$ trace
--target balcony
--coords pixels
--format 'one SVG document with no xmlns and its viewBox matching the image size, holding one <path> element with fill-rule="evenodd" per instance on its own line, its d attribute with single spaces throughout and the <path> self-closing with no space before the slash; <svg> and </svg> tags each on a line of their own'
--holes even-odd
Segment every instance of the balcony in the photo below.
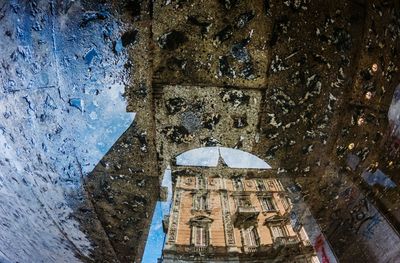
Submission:
<svg viewBox="0 0 400 263">
<path fill-rule="evenodd" d="M 278 237 L 274 238 L 274 246 L 278 247 L 283 246 L 287 246 L 298 245 L 300 242 L 297 236 L 288 236 L 284 237 Z"/>
<path fill-rule="evenodd" d="M 258 251 L 258 247 L 253 246 L 249 247 L 250 246 L 246 246 L 243 248 L 245 253 L 256 253 Z"/>
<path fill-rule="evenodd" d="M 208 246 L 193 246 L 192 248 L 192 252 L 199 253 L 199 254 L 203 254 L 208 252 Z"/>
<path fill-rule="evenodd" d="M 247 224 L 245 223 L 250 223 L 256 221 L 258 216 L 260 212 L 255 208 L 251 206 L 240 206 L 238 207 L 237 207 L 236 211 L 232 218 L 235 226 L 236 227 L 243 225 Z"/>
</svg>

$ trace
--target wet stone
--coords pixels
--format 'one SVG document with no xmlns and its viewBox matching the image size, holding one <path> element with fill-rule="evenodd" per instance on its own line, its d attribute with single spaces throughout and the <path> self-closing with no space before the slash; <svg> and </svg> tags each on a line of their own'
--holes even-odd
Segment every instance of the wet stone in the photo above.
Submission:
<svg viewBox="0 0 400 263">
<path fill-rule="evenodd" d="M 254 68 L 252 62 L 248 61 L 247 60 L 243 66 L 240 72 L 239 76 L 240 76 L 245 79 L 250 80 L 254 79 L 256 76 L 254 74 Z"/>
<path fill-rule="evenodd" d="M 78 98 L 71 98 L 69 101 L 70 106 L 74 107 L 78 109 L 82 112 L 83 112 L 84 108 L 84 101 L 82 99 Z"/>
<path fill-rule="evenodd" d="M 141 10 L 141 8 L 142 0 L 130 0 L 126 5 L 126 9 L 128 9 L 128 10 L 134 19 L 136 19 L 140 18 Z"/>
<path fill-rule="evenodd" d="M 212 24 L 213 23 L 202 21 L 200 21 L 200 19 L 194 16 L 189 16 L 187 20 L 188 22 L 189 23 L 195 26 L 196 26 L 200 27 L 202 36 L 203 35 L 206 35 L 209 31 L 210 27 Z"/>
<path fill-rule="evenodd" d="M 121 37 L 121 42 L 123 47 L 127 47 L 128 45 L 133 44 L 136 42 L 136 38 L 138 34 L 138 30 L 132 30 L 124 33 Z"/>
<path fill-rule="evenodd" d="M 176 71 L 181 70 L 185 70 L 187 63 L 187 61 L 183 59 L 181 59 L 174 57 L 170 57 L 169 59 L 168 57 L 167 63 L 166 63 L 169 69 L 172 70 Z"/>
<path fill-rule="evenodd" d="M 250 60 L 250 56 L 246 48 L 250 41 L 250 38 L 247 38 L 233 45 L 231 49 L 231 54 L 233 58 L 240 62 L 249 62 Z"/>
<path fill-rule="evenodd" d="M 240 15 L 235 21 L 235 27 L 239 29 L 243 28 L 255 17 L 255 13 L 253 11 L 249 11 L 241 14 Z"/>
<path fill-rule="evenodd" d="M 305 145 L 307 146 L 302 147 L 302 153 L 304 154 L 308 154 L 313 151 L 313 147 L 315 147 L 311 144 L 309 145 Z"/>
<path fill-rule="evenodd" d="M 226 77 L 233 78 L 234 78 L 236 74 L 235 73 L 233 69 L 231 67 L 229 63 L 228 58 L 227 56 L 221 56 L 219 59 L 219 74 Z"/>
<path fill-rule="evenodd" d="M 180 144 L 181 144 L 191 139 L 188 138 L 190 134 L 188 130 L 183 126 L 168 126 L 163 129 L 162 132 L 169 140 L 175 143 Z"/>
<path fill-rule="evenodd" d="M 271 62 L 270 70 L 271 69 L 273 73 L 278 72 L 285 70 L 289 67 L 282 59 L 281 60 L 277 54 L 274 59 Z"/>
<path fill-rule="evenodd" d="M 249 104 L 250 96 L 245 94 L 243 91 L 235 90 L 224 90 L 219 94 L 223 102 L 230 102 L 233 106 L 237 107 L 243 105 L 247 105 Z"/>
<path fill-rule="evenodd" d="M 145 153 L 147 152 L 148 147 L 147 136 L 146 132 L 142 132 L 138 134 L 137 137 L 139 141 L 140 145 L 140 150 Z"/>
<path fill-rule="evenodd" d="M 248 126 L 247 120 L 247 116 L 234 116 L 232 117 L 233 121 L 233 127 L 236 128 L 243 128 Z"/>
<path fill-rule="evenodd" d="M 114 44 L 114 52 L 117 54 L 121 53 L 123 49 L 123 45 L 121 39 L 117 40 Z"/>
<path fill-rule="evenodd" d="M 309 0 L 288 0 L 284 1 L 284 4 L 289 7 L 294 11 L 299 11 L 300 9 L 305 10 L 307 10 L 307 5 L 309 2 Z"/>
<path fill-rule="evenodd" d="M 335 45 L 337 50 L 340 51 L 348 51 L 351 47 L 351 45 L 352 43 L 350 34 L 345 29 L 341 28 L 336 28 L 334 29 L 333 38 L 333 42 Z"/>
<path fill-rule="evenodd" d="M 236 6 L 239 1 L 240 0 L 219 0 L 220 4 L 227 10 L 229 10 Z"/>
<path fill-rule="evenodd" d="M 355 171 L 360 162 L 360 158 L 356 155 L 352 154 L 348 154 L 347 156 L 346 163 L 349 168 L 354 171 Z"/>
<path fill-rule="evenodd" d="M 80 26 L 83 27 L 87 26 L 89 22 L 97 20 L 103 20 L 109 17 L 109 13 L 105 11 L 99 12 L 93 11 L 89 11 L 84 13 Z"/>
<path fill-rule="evenodd" d="M 273 25 L 272 30 L 272 35 L 271 35 L 269 43 L 270 47 L 273 47 L 278 41 L 280 35 L 284 33 L 287 33 L 287 28 L 288 28 L 290 23 L 288 17 L 286 16 L 282 16 L 278 18 L 277 18 Z"/>
<path fill-rule="evenodd" d="M 175 50 L 186 42 L 188 41 L 188 39 L 184 33 L 179 31 L 173 30 L 171 31 L 166 33 L 162 35 L 162 36 L 158 38 L 158 44 L 160 48 L 172 51 L 173 50 Z"/>
<path fill-rule="evenodd" d="M 165 106 L 168 114 L 172 115 L 178 112 L 179 112 L 185 108 L 186 108 L 186 103 L 184 99 L 179 97 L 174 97 L 176 98 L 169 99 L 165 102 Z"/>
<path fill-rule="evenodd" d="M 57 109 L 57 106 L 55 102 L 51 96 L 49 95 L 47 95 L 46 98 L 45 103 L 45 107 L 49 109 L 53 110 Z"/>
<path fill-rule="evenodd" d="M 98 54 L 95 48 L 93 48 L 87 52 L 84 57 L 85 63 L 88 65 L 90 65 L 95 57 L 98 57 Z"/>
<path fill-rule="evenodd" d="M 268 17 L 270 14 L 270 9 L 271 7 L 270 0 L 264 0 L 264 7 L 265 13 Z"/>
<path fill-rule="evenodd" d="M 364 161 L 367 157 L 370 152 L 369 148 L 367 147 L 365 147 L 360 150 L 356 152 L 356 155 L 362 160 L 360 161 Z"/>
<path fill-rule="evenodd" d="M 215 44 L 218 45 L 218 44 L 223 42 L 231 38 L 233 34 L 233 30 L 234 30 L 232 26 L 230 25 L 229 25 L 225 27 L 215 35 L 214 40 L 215 40 Z"/>
<path fill-rule="evenodd" d="M 274 145 L 270 147 L 269 147 L 266 152 L 266 158 L 269 159 L 273 159 L 275 157 L 277 150 L 278 152 L 279 146 L 280 145 Z"/>
<path fill-rule="evenodd" d="M 210 114 L 205 116 L 204 116 L 202 124 L 204 128 L 211 130 L 214 129 L 215 125 L 217 125 L 219 123 L 221 116 L 220 114 Z"/>
<path fill-rule="evenodd" d="M 135 93 L 138 97 L 145 98 L 147 95 L 147 85 L 145 83 L 141 83 L 140 82 L 139 87 L 135 92 Z"/>
<path fill-rule="evenodd" d="M 362 70 L 360 73 L 361 76 L 364 81 L 368 81 L 372 79 L 372 74 L 370 70 L 368 69 L 364 69 L 366 70 Z"/>
<path fill-rule="evenodd" d="M 199 129 L 201 126 L 202 125 L 200 117 L 195 113 L 192 111 L 186 111 L 181 114 L 181 122 L 182 126 L 186 128 L 186 130 L 190 133 L 192 133 Z"/>
<path fill-rule="evenodd" d="M 218 140 L 212 137 L 207 137 L 205 138 L 200 140 L 201 145 L 207 147 L 220 146 L 221 144 Z"/>
</svg>

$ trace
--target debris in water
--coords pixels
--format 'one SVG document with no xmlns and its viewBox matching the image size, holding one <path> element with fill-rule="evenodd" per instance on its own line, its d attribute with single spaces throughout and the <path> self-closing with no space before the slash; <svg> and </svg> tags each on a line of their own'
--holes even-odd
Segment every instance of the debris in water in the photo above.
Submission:
<svg viewBox="0 0 400 263">
<path fill-rule="evenodd" d="M 124 33 L 121 38 L 122 46 L 125 47 L 136 42 L 136 38 L 138 33 L 138 30 L 132 30 Z"/>
<path fill-rule="evenodd" d="M 173 30 L 164 34 L 158 38 L 158 44 L 160 48 L 168 50 L 174 50 L 181 46 L 183 44 L 188 41 L 188 39 L 183 32 Z"/>
<path fill-rule="evenodd" d="M 71 98 L 69 101 L 70 106 L 74 107 L 78 109 L 82 112 L 84 111 L 84 101 L 82 99 L 78 98 Z"/>
<path fill-rule="evenodd" d="M 98 54 L 95 48 L 92 48 L 91 50 L 86 53 L 84 57 L 85 63 L 89 65 L 90 63 L 91 65 L 91 63 L 95 57 L 98 57 Z"/>
</svg>

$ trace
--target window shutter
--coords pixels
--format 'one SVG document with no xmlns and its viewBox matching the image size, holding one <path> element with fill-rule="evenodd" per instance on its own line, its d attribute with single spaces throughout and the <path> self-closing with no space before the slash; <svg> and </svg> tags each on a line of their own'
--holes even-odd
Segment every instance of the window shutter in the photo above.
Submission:
<svg viewBox="0 0 400 263">
<path fill-rule="evenodd" d="M 195 228 L 195 234 L 196 232 L 195 239 L 195 245 L 198 246 L 201 244 L 201 228 L 197 226 Z"/>
<path fill-rule="evenodd" d="M 250 228 L 249 231 L 250 246 L 254 247 L 256 244 L 256 238 L 254 230 L 255 230 L 254 228 Z"/>
</svg>

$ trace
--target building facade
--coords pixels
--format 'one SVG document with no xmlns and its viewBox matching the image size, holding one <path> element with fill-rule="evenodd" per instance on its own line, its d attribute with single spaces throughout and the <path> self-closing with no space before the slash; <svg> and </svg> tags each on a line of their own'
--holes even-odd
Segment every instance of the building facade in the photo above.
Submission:
<svg viewBox="0 0 400 263">
<path fill-rule="evenodd" d="M 303 228 L 293 229 L 290 220 L 291 202 L 280 181 L 273 178 L 257 177 L 257 173 L 247 172 L 243 169 L 233 169 L 220 165 L 214 168 L 178 168 L 173 172 L 174 188 L 174 194 L 171 206 L 171 213 L 165 225 L 167 234 L 161 262 L 304 262 L 319 262 L 314 250 Z"/>
</svg>

